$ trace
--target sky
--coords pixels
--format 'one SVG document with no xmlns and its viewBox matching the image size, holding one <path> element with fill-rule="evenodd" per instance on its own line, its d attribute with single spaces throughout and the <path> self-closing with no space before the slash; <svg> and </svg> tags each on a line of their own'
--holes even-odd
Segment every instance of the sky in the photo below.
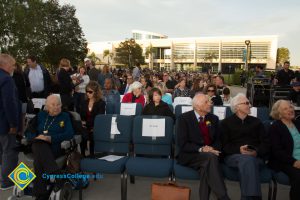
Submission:
<svg viewBox="0 0 300 200">
<path fill-rule="evenodd" d="M 135 29 L 159 33 L 166 35 L 170 38 L 177 37 L 194 37 L 217 36 L 236 36 L 259 35 L 279 35 L 278 47 L 285 47 L 290 50 L 291 64 L 300 66 L 300 0 L 234 0 L 59 0 L 60 4 L 70 4 L 75 6 L 78 19 L 88 42 L 92 42 L 116 40 L 121 40 L 132 37 L 131 30 Z"/>
</svg>

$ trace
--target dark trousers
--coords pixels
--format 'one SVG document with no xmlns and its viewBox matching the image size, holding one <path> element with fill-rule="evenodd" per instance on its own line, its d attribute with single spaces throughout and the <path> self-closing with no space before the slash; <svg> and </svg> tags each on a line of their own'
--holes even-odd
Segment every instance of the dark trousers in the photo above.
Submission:
<svg viewBox="0 0 300 200">
<path fill-rule="evenodd" d="M 288 175 L 289 177 L 291 187 L 290 192 L 290 200 L 299 200 L 300 198 L 300 169 L 295 168 L 295 167 L 288 165 L 286 165 L 281 167 L 282 171 Z"/>
<path fill-rule="evenodd" d="M 82 156 L 85 156 L 85 151 L 87 148 L 87 143 L 89 140 L 89 154 L 90 156 L 94 156 L 94 144 L 93 133 L 92 131 L 88 131 L 86 136 L 83 137 L 83 140 L 80 145 L 81 153 Z"/>
<path fill-rule="evenodd" d="M 263 165 L 263 161 L 260 159 L 252 156 L 241 154 L 232 154 L 234 155 L 227 156 L 225 159 L 225 163 L 227 166 L 237 168 L 240 178 L 240 182 L 242 199 L 252 199 L 256 197 L 261 197 L 261 189 L 260 178 L 259 169 L 260 165 Z"/>
<path fill-rule="evenodd" d="M 81 113 L 81 109 L 83 102 L 84 104 L 85 97 L 85 93 L 81 93 L 75 92 L 73 96 L 74 98 L 75 109 L 77 110 L 74 110 L 78 113 Z"/>
<path fill-rule="evenodd" d="M 70 94 L 60 94 L 62 103 L 62 109 L 66 111 L 74 111 L 74 107 L 72 95 Z"/>
<path fill-rule="evenodd" d="M 55 161 L 55 157 L 51 149 L 51 145 L 43 141 L 35 141 L 32 145 L 32 149 L 34 160 L 34 172 L 36 176 L 34 183 L 33 194 L 38 197 L 43 196 L 48 194 L 47 187 L 48 180 L 47 180 L 42 177 L 44 173 L 47 174 L 52 174 L 57 173 L 59 172 L 59 168 Z"/>
<path fill-rule="evenodd" d="M 40 91 L 42 92 L 32 92 L 31 94 L 31 98 L 47 98 L 47 95 L 45 91 Z"/>
<path fill-rule="evenodd" d="M 209 199 L 210 191 L 212 191 L 216 195 L 218 199 L 228 199 L 225 185 L 220 168 L 219 161 L 217 156 L 211 153 L 180 153 L 178 160 L 179 164 L 190 167 L 198 171 L 200 175 L 200 180 L 199 195 L 201 200 L 207 200 Z"/>
<path fill-rule="evenodd" d="M 16 136 L 11 134 L 2 134 L 4 135 L 0 135 L 0 160 L 1 172 L 0 183 L 4 185 L 14 185 L 8 177 L 9 174 L 17 167 L 18 163 L 18 153 L 15 148 L 16 148 Z"/>
</svg>

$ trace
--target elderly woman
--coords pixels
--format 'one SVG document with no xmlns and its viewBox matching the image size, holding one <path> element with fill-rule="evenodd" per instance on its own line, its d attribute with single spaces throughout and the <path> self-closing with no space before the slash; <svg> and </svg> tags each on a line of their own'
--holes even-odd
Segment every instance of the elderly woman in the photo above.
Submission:
<svg viewBox="0 0 300 200">
<path fill-rule="evenodd" d="M 50 95 L 46 100 L 46 111 L 42 111 L 37 114 L 36 122 L 33 128 L 26 133 L 27 138 L 32 141 L 32 149 L 34 161 L 34 170 L 36 177 L 34 184 L 34 194 L 37 198 L 35 199 L 48 199 L 49 195 L 47 191 L 47 181 L 41 177 L 45 173 L 50 174 L 57 174 L 60 170 L 55 161 L 56 158 L 62 154 L 60 147 L 62 141 L 71 139 L 73 137 L 74 133 L 72 126 L 70 117 L 67 113 L 61 112 L 61 108 L 62 104 L 59 96 L 55 95 Z"/>
<path fill-rule="evenodd" d="M 277 171 L 282 171 L 289 176 L 291 186 L 290 195 L 290 200 L 300 200 L 300 192 L 299 188 L 300 182 L 300 122 L 297 120 L 295 120 L 295 114 L 294 109 L 290 102 L 285 100 L 279 100 L 273 105 L 271 113 L 271 117 L 276 120 L 272 124 L 269 130 L 269 134 L 271 139 L 271 150 L 270 167 Z"/>
<path fill-rule="evenodd" d="M 263 159 L 265 159 L 269 152 L 269 141 L 263 125 L 259 119 L 251 116 L 249 116 L 251 104 L 244 94 L 239 93 L 231 100 L 231 109 L 234 114 L 221 122 L 221 132 L 222 153 L 225 157 L 224 160 L 226 165 L 230 167 L 237 168 L 240 176 L 240 182 L 242 199 L 261 199 L 261 191 L 259 169 L 260 165 L 264 165 Z"/>
<path fill-rule="evenodd" d="M 143 85 L 140 82 L 136 81 L 130 85 L 129 92 L 123 96 L 122 103 L 140 103 L 144 108 L 145 103 L 145 99 L 142 90 Z"/>
</svg>

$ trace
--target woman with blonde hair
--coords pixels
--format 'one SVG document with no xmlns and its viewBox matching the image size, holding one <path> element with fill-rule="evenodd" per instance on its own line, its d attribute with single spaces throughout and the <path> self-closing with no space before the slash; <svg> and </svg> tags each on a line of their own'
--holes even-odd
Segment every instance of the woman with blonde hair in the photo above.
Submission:
<svg viewBox="0 0 300 200">
<path fill-rule="evenodd" d="M 69 60 L 65 58 L 62 58 L 60 61 L 59 65 L 58 80 L 59 88 L 59 92 L 61 97 L 62 105 L 62 109 L 65 110 L 71 111 L 74 110 L 73 104 L 72 95 L 74 89 L 74 85 L 71 78 L 71 72 L 72 70 L 71 65 Z"/>
<path fill-rule="evenodd" d="M 102 92 L 100 86 L 97 82 L 93 81 L 91 81 L 87 84 L 86 89 L 86 96 L 87 98 L 82 107 L 81 112 L 81 116 L 83 123 L 86 127 L 88 132 L 88 140 L 90 141 L 90 145 L 89 152 L 90 150 L 90 155 L 94 156 L 94 146 L 93 133 L 94 123 L 95 117 L 99 114 L 105 114 L 105 110 L 106 104 L 103 98 Z M 84 145 L 86 145 L 86 142 L 84 142 Z M 80 152 L 83 154 L 84 156 L 84 152 Z"/>
<path fill-rule="evenodd" d="M 300 122 L 297 120 L 295 120 L 295 113 L 293 105 L 289 101 L 283 100 L 278 100 L 273 106 L 270 114 L 272 118 L 276 120 L 272 124 L 269 130 L 269 134 L 271 141 L 271 156 L 269 162 L 270 167 L 277 171 L 282 171 L 288 175 L 291 185 L 290 194 L 290 200 L 300 200 L 300 192 L 299 188 L 300 182 Z"/>
</svg>

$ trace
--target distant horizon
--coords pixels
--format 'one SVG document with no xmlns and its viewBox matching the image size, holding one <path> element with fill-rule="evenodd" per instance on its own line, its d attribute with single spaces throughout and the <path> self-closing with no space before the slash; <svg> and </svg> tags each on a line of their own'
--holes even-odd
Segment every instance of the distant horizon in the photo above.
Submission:
<svg viewBox="0 0 300 200">
<path fill-rule="evenodd" d="M 278 35 L 278 48 L 283 47 L 290 49 L 290 61 L 292 66 L 300 66 L 300 25 L 299 21 L 300 17 L 300 1 L 294 0 L 287 0 L 283 2 L 279 0 L 267 0 L 263 1 L 255 0 L 248 2 L 233 0 L 224 1 L 220 0 L 189 0 L 185 1 L 177 0 L 133 0 L 129 1 L 107 0 L 103 0 L 99 1 L 95 0 L 59 0 L 61 4 L 69 4 L 75 6 L 77 16 L 88 43 L 111 41 L 118 41 L 132 38 L 131 31 L 135 29 L 158 33 L 166 35 L 170 38 L 211 37 L 253 36 Z"/>
</svg>

